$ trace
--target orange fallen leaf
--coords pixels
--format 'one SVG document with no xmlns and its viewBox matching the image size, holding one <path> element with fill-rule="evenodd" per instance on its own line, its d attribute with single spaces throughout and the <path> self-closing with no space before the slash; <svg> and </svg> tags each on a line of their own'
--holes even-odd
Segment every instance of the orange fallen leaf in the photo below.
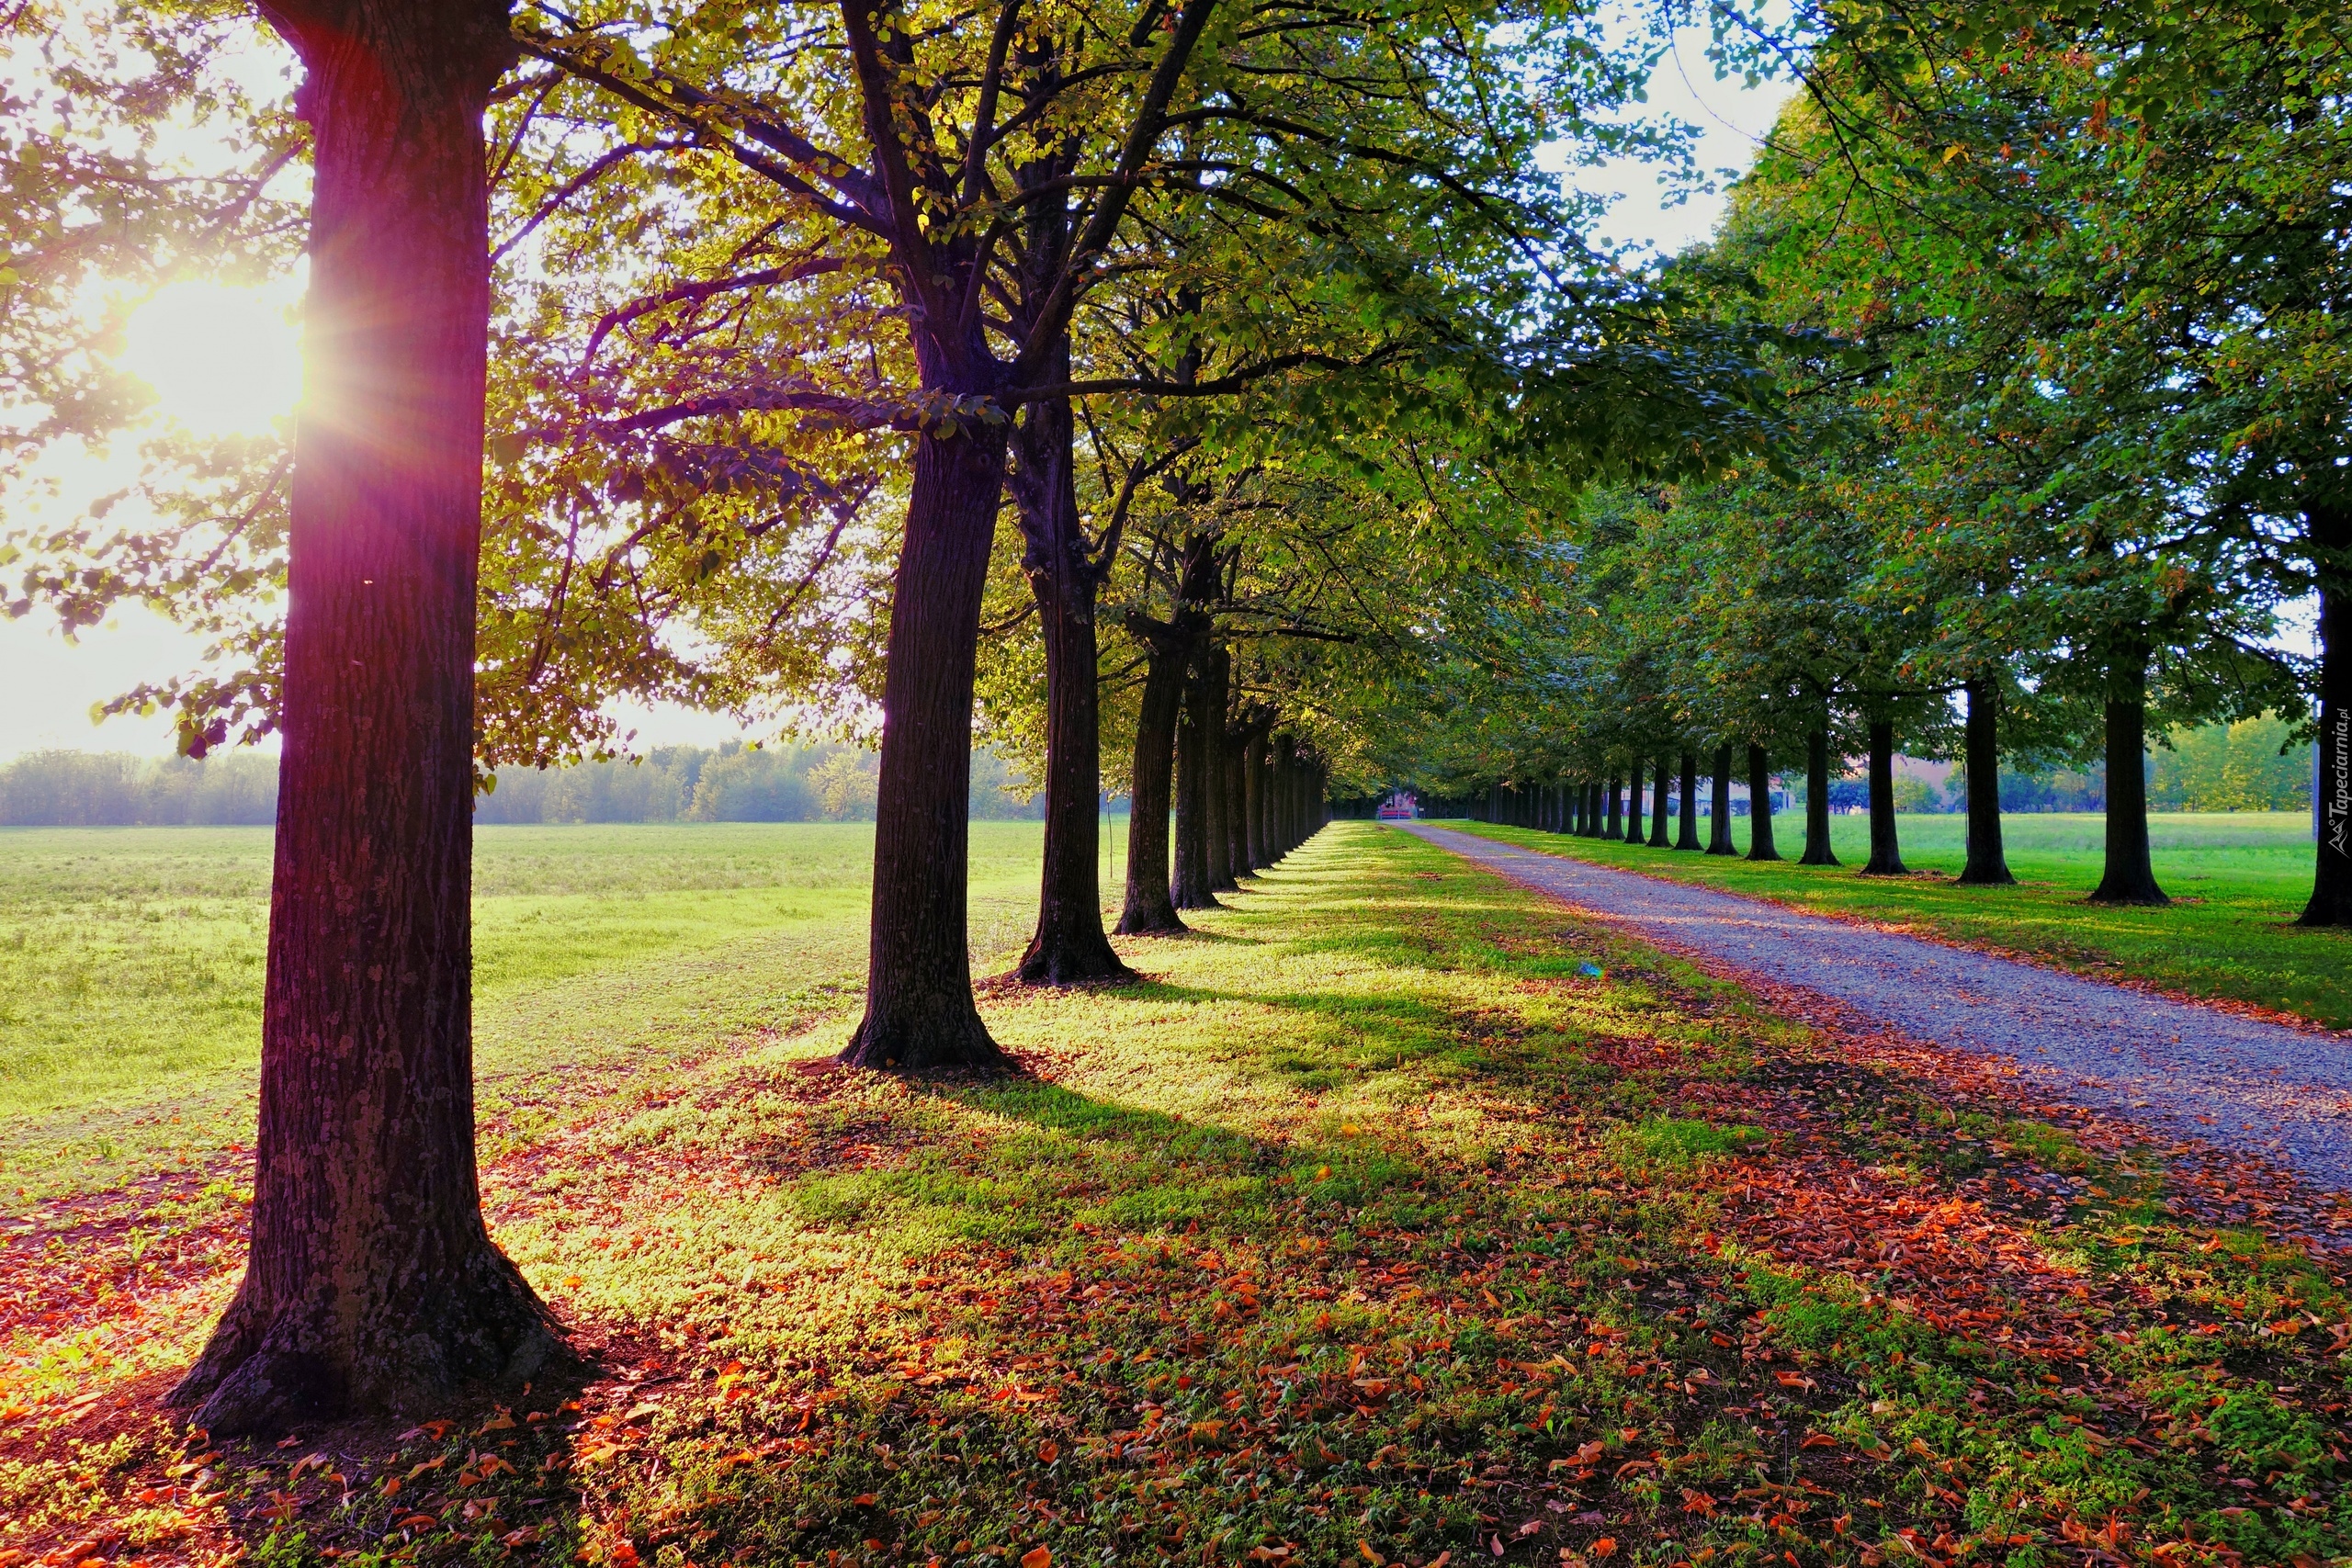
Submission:
<svg viewBox="0 0 2352 1568">
<path fill-rule="evenodd" d="M 1019 1560 L 1023 1568 L 1050 1568 L 1052 1554 L 1048 1548 L 1040 1545 L 1026 1553 Z"/>
<path fill-rule="evenodd" d="M 1594 1542 L 1591 1549 L 1591 1556 L 1604 1558 L 1613 1555 L 1617 1550 L 1617 1542 L 1611 1537 L 1603 1537 Z"/>
</svg>

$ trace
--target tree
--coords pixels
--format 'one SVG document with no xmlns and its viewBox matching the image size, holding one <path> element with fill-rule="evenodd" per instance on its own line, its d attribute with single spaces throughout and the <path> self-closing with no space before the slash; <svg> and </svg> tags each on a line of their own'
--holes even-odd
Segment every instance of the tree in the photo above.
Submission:
<svg viewBox="0 0 2352 1568">
<path fill-rule="evenodd" d="M 2089 428 L 2049 471 L 2087 523 L 2101 510 L 2082 498 L 2117 496 L 2157 525 L 2098 530 L 2076 558 L 2089 572 L 2151 577 L 2153 614 L 2123 618 L 2093 642 L 2101 667 L 2081 694 L 2113 717 L 2105 750 L 2125 776 L 2109 807 L 2111 860 L 2100 896 L 2134 902 L 2163 897 L 2147 870 L 2135 732 L 2144 732 L 2151 660 L 2159 673 L 2184 605 L 2161 581 L 2167 569 L 2199 578 L 2219 549 L 2237 548 L 2248 572 L 2220 602 L 2259 609 L 2269 593 L 2317 595 L 2322 648 L 2302 689 L 2322 738 L 2352 695 L 2352 653 L 2337 636 L 2346 629 L 2346 423 L 2337 327 L 2346 302 L 2342 252 L 2352 145 L 2337 105 L 2352 58 L 2335 7 L 2308 4 L 2218 9 L 2177 0 L 2126 6 L 2005 3 L 1799 16 L 1797 28 L 1821 47 L 1790 51 L 1792 38 L 1725 7 L 1735 54 L 1752 65 L 1804 59 L 1809 89 L 1846 166 L 1900 224 L 1878 223 L 1881 237 L 1922 236 L 1943 253 L 1931 276 L 1973 284 L 1985 276 L 2035 307 L 2026 350 L 1992 377 L 2015 389 L 2057 387 Z M 2352 921 L 2352 830 L 2321 833 L 2307 923 Z M 2240 674 L 2257 649 L 2221 649 Z"/>
<path fill-rule="evenodd" d="M 513 58 L 502 7 L 469 0 L 392 6 L 374 0 L 271 0 L 266 14 L 309 70 L 300 102 L 316 135 L 309 328 L 311 389 L 295 443 L 279 810 L 270 922 L 252 1241 L 246 1276 L 202 1355 L 172 1397 L 217 1435 L 356 1410 L 418 1409 L 471 1381 L 527 1376 L 556 1347 L 553 1321 L 487 1235 L 480 1212 L 473 1141 L 469 997 L 474 616 L 489 283 L 482 116 L 491 89 Z"/>
</svg>

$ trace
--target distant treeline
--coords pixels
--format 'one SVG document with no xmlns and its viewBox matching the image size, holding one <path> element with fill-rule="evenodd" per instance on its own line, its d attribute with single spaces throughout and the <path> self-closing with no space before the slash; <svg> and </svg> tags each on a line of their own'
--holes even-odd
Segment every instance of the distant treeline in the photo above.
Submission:
<svg viewBox="0 0 2352 1568">
<path fill-rule="evenodd" d="M 711 749 L 686 746 L 656 748 L 642 760 L 584 763 L 555 770 L 500 768 L 494 789 L 478 798 L 477 821 L 505 824 L 702 821 L 867 821 L 875 815 L 877 760 L 871 750 L 839 745 L 748 747 L 730 745 Z M 277 759 L 238 751 L 198 761 L 58 750 L 29 754 L 0 767 L 0 827 L 63 827 L 271 824 L 275 815 Z M 1042 807 L 995 752 L 980 749 L 972 758 L 971 810 L 976 818 L 1019 819 L 1042 816 Z"/>
<path fill-rule="evenodd" d="M 2303 810 L 2311 807 L 2312 756 L 2308 744 L 2287 745 L 2290 728 L 2282 719 L 2266 717 L 2177 732 L 2146 757 L 2150 810 L 2207 813 Z M 2005 813 L 2104 811 L 2107 770 L 2096 762 L 2082 772 L 2056 770 L 2040 773 L 2001 773 L 2001 807 Z M 1959 812 L 1966 810 L 1966 776 L 1955 771 L 1941 786 L 1917 775 L 1897 774 L 1893 790 L 1896 809 L 1906 812 Z M 1852 776 L 1831 781 L 1830 800 L 1834 811 L 1859 812 L 1868 809 L 1867 780 Z M 1802 805 L 1805 793 L 1801 780 L 1792 779 L 1792 802 Z"/>
</svg>

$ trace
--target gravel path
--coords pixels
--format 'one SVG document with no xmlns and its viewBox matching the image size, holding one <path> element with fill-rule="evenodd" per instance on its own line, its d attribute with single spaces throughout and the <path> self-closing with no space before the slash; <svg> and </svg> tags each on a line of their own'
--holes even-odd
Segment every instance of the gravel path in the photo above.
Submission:
<svg viewBox="0 0 2352 1568">
<path fill-rule="evenodd" d="M 1877 931 L 1762 901 L 1522 849 L 1449 829 L 1418 825 L 1406 829 L 1531 887 L 1665 943 L 1779 984 L 1812 990 L 1925 1042 L 2006 1058 L 2084 1103 L 2125 1113 L 2135 1122 L 2282 1165 L 2319 1187 L 2352 1192 L 2352 1047 L 2332 1036 L 2313 1034 L 1899 934 Z"/>
</svg>

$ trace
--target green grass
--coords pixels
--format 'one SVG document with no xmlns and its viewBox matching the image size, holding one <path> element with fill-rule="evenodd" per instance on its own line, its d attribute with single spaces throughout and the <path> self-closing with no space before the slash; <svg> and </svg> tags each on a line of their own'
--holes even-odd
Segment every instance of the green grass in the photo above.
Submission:
<svg viewBox="0 0 2352 1568">
<path fill-rule="evenodd" d="M 486 1116 L 495 1122 L 509 1104 L 542 1098 L 551 1077 L 606 1063 L 707 1050 L 737 1035 L 788 1028 L 850 1004 L 863 989 L 871 825 L 695 825 L 610 827 L 484 827 L 476 833 L 476 1055 Z M 11 1186 L 72 1186 L 89 1159 L 142 1161 L 251 1136 L 272 840 L 267 829 L 0 829 L 0 1213 Z M 973 825 L 972 940 L 978 974 L 1006 966 L 1035 919 L 1040 824 L 984 822 Z"/>
<path fill-rule="evenodd" d="M 681 1044 L 651 1073 L 609 1059 L 568 1077 L 565 1115 L 504 1128 L 483 1169 L 492 1234 L 604 1359 L 594 1380 L 444 1412 L 453 1422 L 197 1448 L 128 1418 L 75 1448 L 83 1390 L 161 1385 L 234 1279 L 234 1246 L 189 1250 L 176 1209 L 61 1247 L 43 1280 L 83 1304 L 19 1334 L 1 1409 L 0 1527 L 37 1553 L 78 1538 L 211 1562 L 234 1540 L 267 1568 L 586 1562 L 590 1568 L 1377 1564 L 1507 1561 L 1522 1568 L 1877 1568 L 1890 1562 L 2035 1568 L 2101 1557 L 2182 1568 L 2344 1562 L 2352 1529 L 2339 1444 L 2352 1326 L 2338 1283 L 2295 1247 L 2192 1223 L 2161 1163 L 1856 1047 L 1825 1045 L 1682 965 L 1399 833 L 1340 823 L 1185 938 L 1124 944 L 1147 983 L 1065 993 L 993 989 L 983 1014 L 1029 1071 L 1006 1080 L 905 1080 L 827 1067 L 849 1021 Z M 596 987 L 594 971 L 543 983 L 546 999 Z"/>
<path fill-rule="evenodd" d="M 1803 818 L 1786 813 L 1775 819 L 1776 845 L 1789 860 L 1766 864 L 1457 820 L 1445 825 L 1544 851 L 1774 899 L 1815 912 L 1856 916 L 1962 942 L 2008 951 L 2101 977 L 2130 977 L 2189 996 L 2227 998 L 2296 1015 L 2335 1029 L 2352 1028 L 2352 931 L 2304 930 L 2291 924 L 2310 895 L 2313 855 L 2307 816 L 2292 813 L 2222 815 L 2162 814 L 2152 817 L 2153 864 L 2173 904 L 2158 908 L 2103 907 L 2086 902 L 2102 871 L 2104 822 L 2095 814 L 2017 815 L 2003 819 L 2007 859 L 2020 886 L 2005 888 L 1963 888 L 1953 880 L 1964 863 L 1964 820 L 1954 815 L 1904 815 L 1898 818 L 1902 852 L 1911 878 L 1865 878 L 1856 872 L 1868 855 L 1868 821 L 1859 814 L 1832 818 L 1832 840 L 1841 867 L 1802 867 L 1793 863 L 1803 845 Z M 1748 844 L 1748 822 L 1740 818 L 1734 838 L 1744 855 Z"/>
</svg>

